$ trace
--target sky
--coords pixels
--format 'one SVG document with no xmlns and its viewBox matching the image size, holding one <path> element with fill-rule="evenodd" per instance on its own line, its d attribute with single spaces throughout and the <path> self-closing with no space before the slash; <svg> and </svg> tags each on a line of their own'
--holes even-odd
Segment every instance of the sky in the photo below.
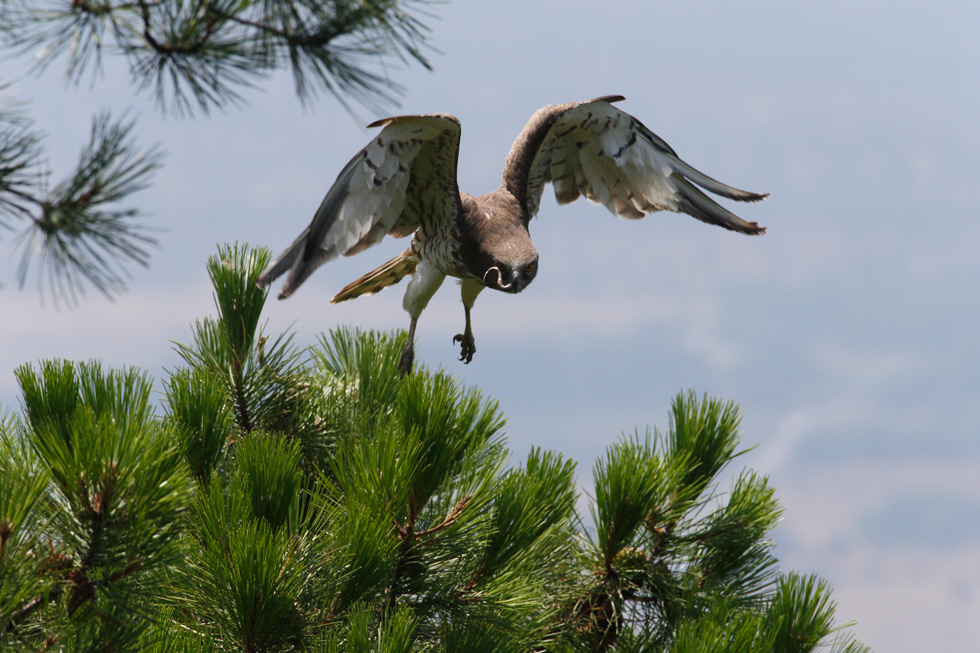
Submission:
<svg viewBox="0 0 980 653">
<path fill-rule="evenodd" d="M 743 410 L 743 445 L 758 447 L 736 461 L 769 476 L 786 511 L 775 537 L 782 569 L 821 574 L 833 584 L 840 622 L 855 620 L 854 634 L 878 652 L 974 651 L 980 628 L 980 225 L 980 39 L 980 4 L 964 2 L 603 2 L 500 0 L 437 5 L 429 18 L 432 70 L 394 64 L 387 71 L 407 90 L 392 114 L 448 112 L 462 120 L 459 188 L 474 195 L 496 188 L 509 145 L 539 107 L 611 94 L 627 96 L 620 108 L 638 117 L 693 166 L 726 183 L 772 196 L 762 204 L 727 205 L 741 217 L 769 228 L 763 237 L 744 237 L 671 212 L 628 222 L 584 201 L 558 208 L 549 190 L 530 231 L 541 257 L 538 277 L 520 296 L 483 292 L 472 313 L 477 352 L 470 366 L 461 364 L 451 337 L 462 330 L 463 314 L 456 286 L 446 283 L 418 322 L 417 361 L 446 370 L 498 400 L 508 419 L 508 443 L 517 461 L 533 446 L 557 449 L 578 462 L 580 485 L 588 491 L 593 463 L 621 435 L 653 424 L 665 429 L 670 400 L 686 388 L 737 402 Z M 327 96 L 305 111 L 284 74 L 245 96 L 247 105 L 191 120 L 160 116 L 147 93 L 136 93 L 121 62 L 109 58 L 102 79 L 66 88 L 57 64 L 38 79 L 25 74 L 26 60 L 6 58 L 0 66 L 47 135 L 53 178 L 67 172 L 88 135 L 92 115 L 105 107 L 137 114 L 140 143 L 160 143 L 168 155 L 151 188 L 131 198 L 161 232 L 149 269 L 135 268 L 129 292 L 110 304 L 95 292 L 71 311 L 41 302 L 33 286 L 17 290 L 11 233 L 0 242 L 0 406 L 18 408 L 14 367 L 50 357 L 142 367 L 159 380 L 180 363 L 170 341 L 188 342 L 192 321 L 215 313 L 204 265 L 218 243 L 245 242 L 282 251 L 306 225 L 339 170 L 375 133 L 362 127 L 379 116 L 362 109 L 356 119 Z M 341 306 L 327 303 L 339 288 L 400 252 L 404 245 L 388 239 L 371 251 L 323 266 L 288 301 L 267 304 L 267 333 L 292 329 L 301 345 L 337 324 L 379 329 L 407 328 L 400 285 Z"/>
</svg>

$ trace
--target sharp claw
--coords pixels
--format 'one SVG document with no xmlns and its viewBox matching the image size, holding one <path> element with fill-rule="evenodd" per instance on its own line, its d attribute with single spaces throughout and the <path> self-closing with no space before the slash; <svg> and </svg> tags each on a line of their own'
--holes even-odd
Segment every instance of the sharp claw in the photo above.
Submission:
<svg viewBox="0 0 980 653">
<path fill-rule="evenodd" d="M 453 339 L 454 344 L 459 343 L 461 344 L 461 356 L 459 360 L 467 364 L 471 362 L 476 349 L 472 337 L 467 337 L 463 334 L 457 334 Z"/>
</svg>

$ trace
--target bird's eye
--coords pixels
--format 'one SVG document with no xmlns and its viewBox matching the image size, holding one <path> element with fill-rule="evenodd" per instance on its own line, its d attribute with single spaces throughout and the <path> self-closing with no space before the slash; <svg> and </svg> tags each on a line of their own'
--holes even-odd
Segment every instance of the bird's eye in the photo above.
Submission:
<svg viewBox="0 0 980 653">
<path fill-rule="evenodd" d="M 533 272 L 535 268 L 535 264 L 534 263 L 530 263 L 526 265 L 525 269 L 525 273 L 529 274 Z"/>
</svg>

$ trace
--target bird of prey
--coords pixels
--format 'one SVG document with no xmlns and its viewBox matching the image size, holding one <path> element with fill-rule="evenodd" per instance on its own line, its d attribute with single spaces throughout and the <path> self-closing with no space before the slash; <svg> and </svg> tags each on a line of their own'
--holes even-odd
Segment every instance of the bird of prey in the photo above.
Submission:
<svg viewBox="0 0 980 653">
<path fill-rule="evenodd" d="M 407 342 L 398 365 L 402 376 L 412 370 L 416 321 L 447 275 L 459 279 L 465 315 L 465 330 L 453 338 L 461 347 L 461 360 L 469 364 L 476 350 L 470 314 L 477 296 L 486 288 L 517 294 L 533 281 L 538 271 L 538 254 L 528 233 L 529 220 L 537 214 L 545 184 L 552 183 L 558 204 L 567 204 L 582 196 L 620 216 L 636 220 L 660 209 L 686 213 L 700 220 L 745 234 L 761 235 L 765 228 L 739 218 L 704 194 L 699 187 L 732 200 L 754 202 L 769 196 L 740 190 L 714 180 L 682 161 L 670 146 L 632 116 L 613 106 L 622 96 L 605 96 L 588 101 L 546 106 L 535 113 L 515 141 L 505 161 L 501 187 L 477 198 L 459 191 L 456 175 L 461 128 L 457 118 L 447 114 L 400 116 L 379 120 L 368 126 L 385 128 L 344 167 L 316 212 L 309 227 L 255 281 L 262 289 L 288 270 L 289 274 L 278 299 L 288 298 L 316 268 L 340 255 L 352 256 L 380 242 L 386 234 L 398 238 L 413 236 L 407 250 L 342 289 L 331 304 L 373 293 L 412 275 L 402 303 L 411 318 Z"/>
</svg>

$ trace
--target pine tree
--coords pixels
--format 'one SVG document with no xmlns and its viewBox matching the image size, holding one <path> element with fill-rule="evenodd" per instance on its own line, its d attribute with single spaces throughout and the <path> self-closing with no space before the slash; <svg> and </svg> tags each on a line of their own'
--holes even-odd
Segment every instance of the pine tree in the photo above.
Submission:
<svg viewBox="0 0 980 653">
<path fill-rule="evenodd" d="M 739 411 L 733 403 L 682 392 L 674 400 L 667 429 L 621 437 L 592 468 L 593 488 L 587 515 L 577 513 L 576 465 L 559 454 L 535 448 L 514 465 L 502 438 L 505 421 L 497 403 L 442 372 L 422 368 L 401 380 L 396 369 L 405 334 L 336 329 L 305 352 L 294 346 L 289 335 L 270 338 L 259 325 L 265 294 L 250 282 L 269 260 L 266 250 L 224 246 L 208 263 L 219 315 L 195 323 L 189 344 L 177 346 L 185 364 L 166 378 L 162 416 L 150 404 L 150 380 L 138 369 L 106 370 L 96 363 L 47 361 L 18 368 L 23 410 L 0 423 L 0 648 L 55 651 L 303 651 L 328 652 L 467 651 L 808 653 L 820 645 L 835 653 L 869 651 L 838 627 L 828 585 L 817 577 L 779 572 L 770 537 L 782 511 L 765 476 L 744 469 L 721 490 L 723 471 L 740 452 Z"/>
<path fill-rule="evenodd" d="M 402 88 L 386 76 L 384 63 L 392 57 L 430 67 L 423 51 L 427 29 L 418 17 L 425 16 L 426 0 L 265 0 L 258 2 L 219 0 L 0 0 L 0 44 L 13 54 L 32 55 L 31 71 L 42 71 L 57 60 L 65 60 L 67 81 L 77 83 L 89 74 L 96 80 L 105 53 L 123 57 L 128 63 L 135 88 L 152 93 L 160 111 L 185 116 L 243 103 L 242 91 L 256 86 L 277 70 L 291 70 L 298 98 L 307 104 L 326 92 L 348 107 L 351 100 L 373 109 L 394 103 Z M 22 288 L 35 257 L 40 291 L 47 287 L 54 299 L 76 302 L 88 284 L 110 299 L 126 289 L 127 264 L 149 265 L 150 249 L 158 244 L 137 208 L 120 206 L 132 194 L 146 187 L 163 160 L 160 147 L 141 148 L 132 135 L 134 122 L 125 116 L 114 120 L 108 111 L 94 118 L 91 136 L 73 173 L 51 189 L 44 159 L 43 133 L 35 127 L 23 107 L 0 99 L 0 229 L 27 222 L 14 244 L 21 250 L 18 280 Z"/>
</svg>

